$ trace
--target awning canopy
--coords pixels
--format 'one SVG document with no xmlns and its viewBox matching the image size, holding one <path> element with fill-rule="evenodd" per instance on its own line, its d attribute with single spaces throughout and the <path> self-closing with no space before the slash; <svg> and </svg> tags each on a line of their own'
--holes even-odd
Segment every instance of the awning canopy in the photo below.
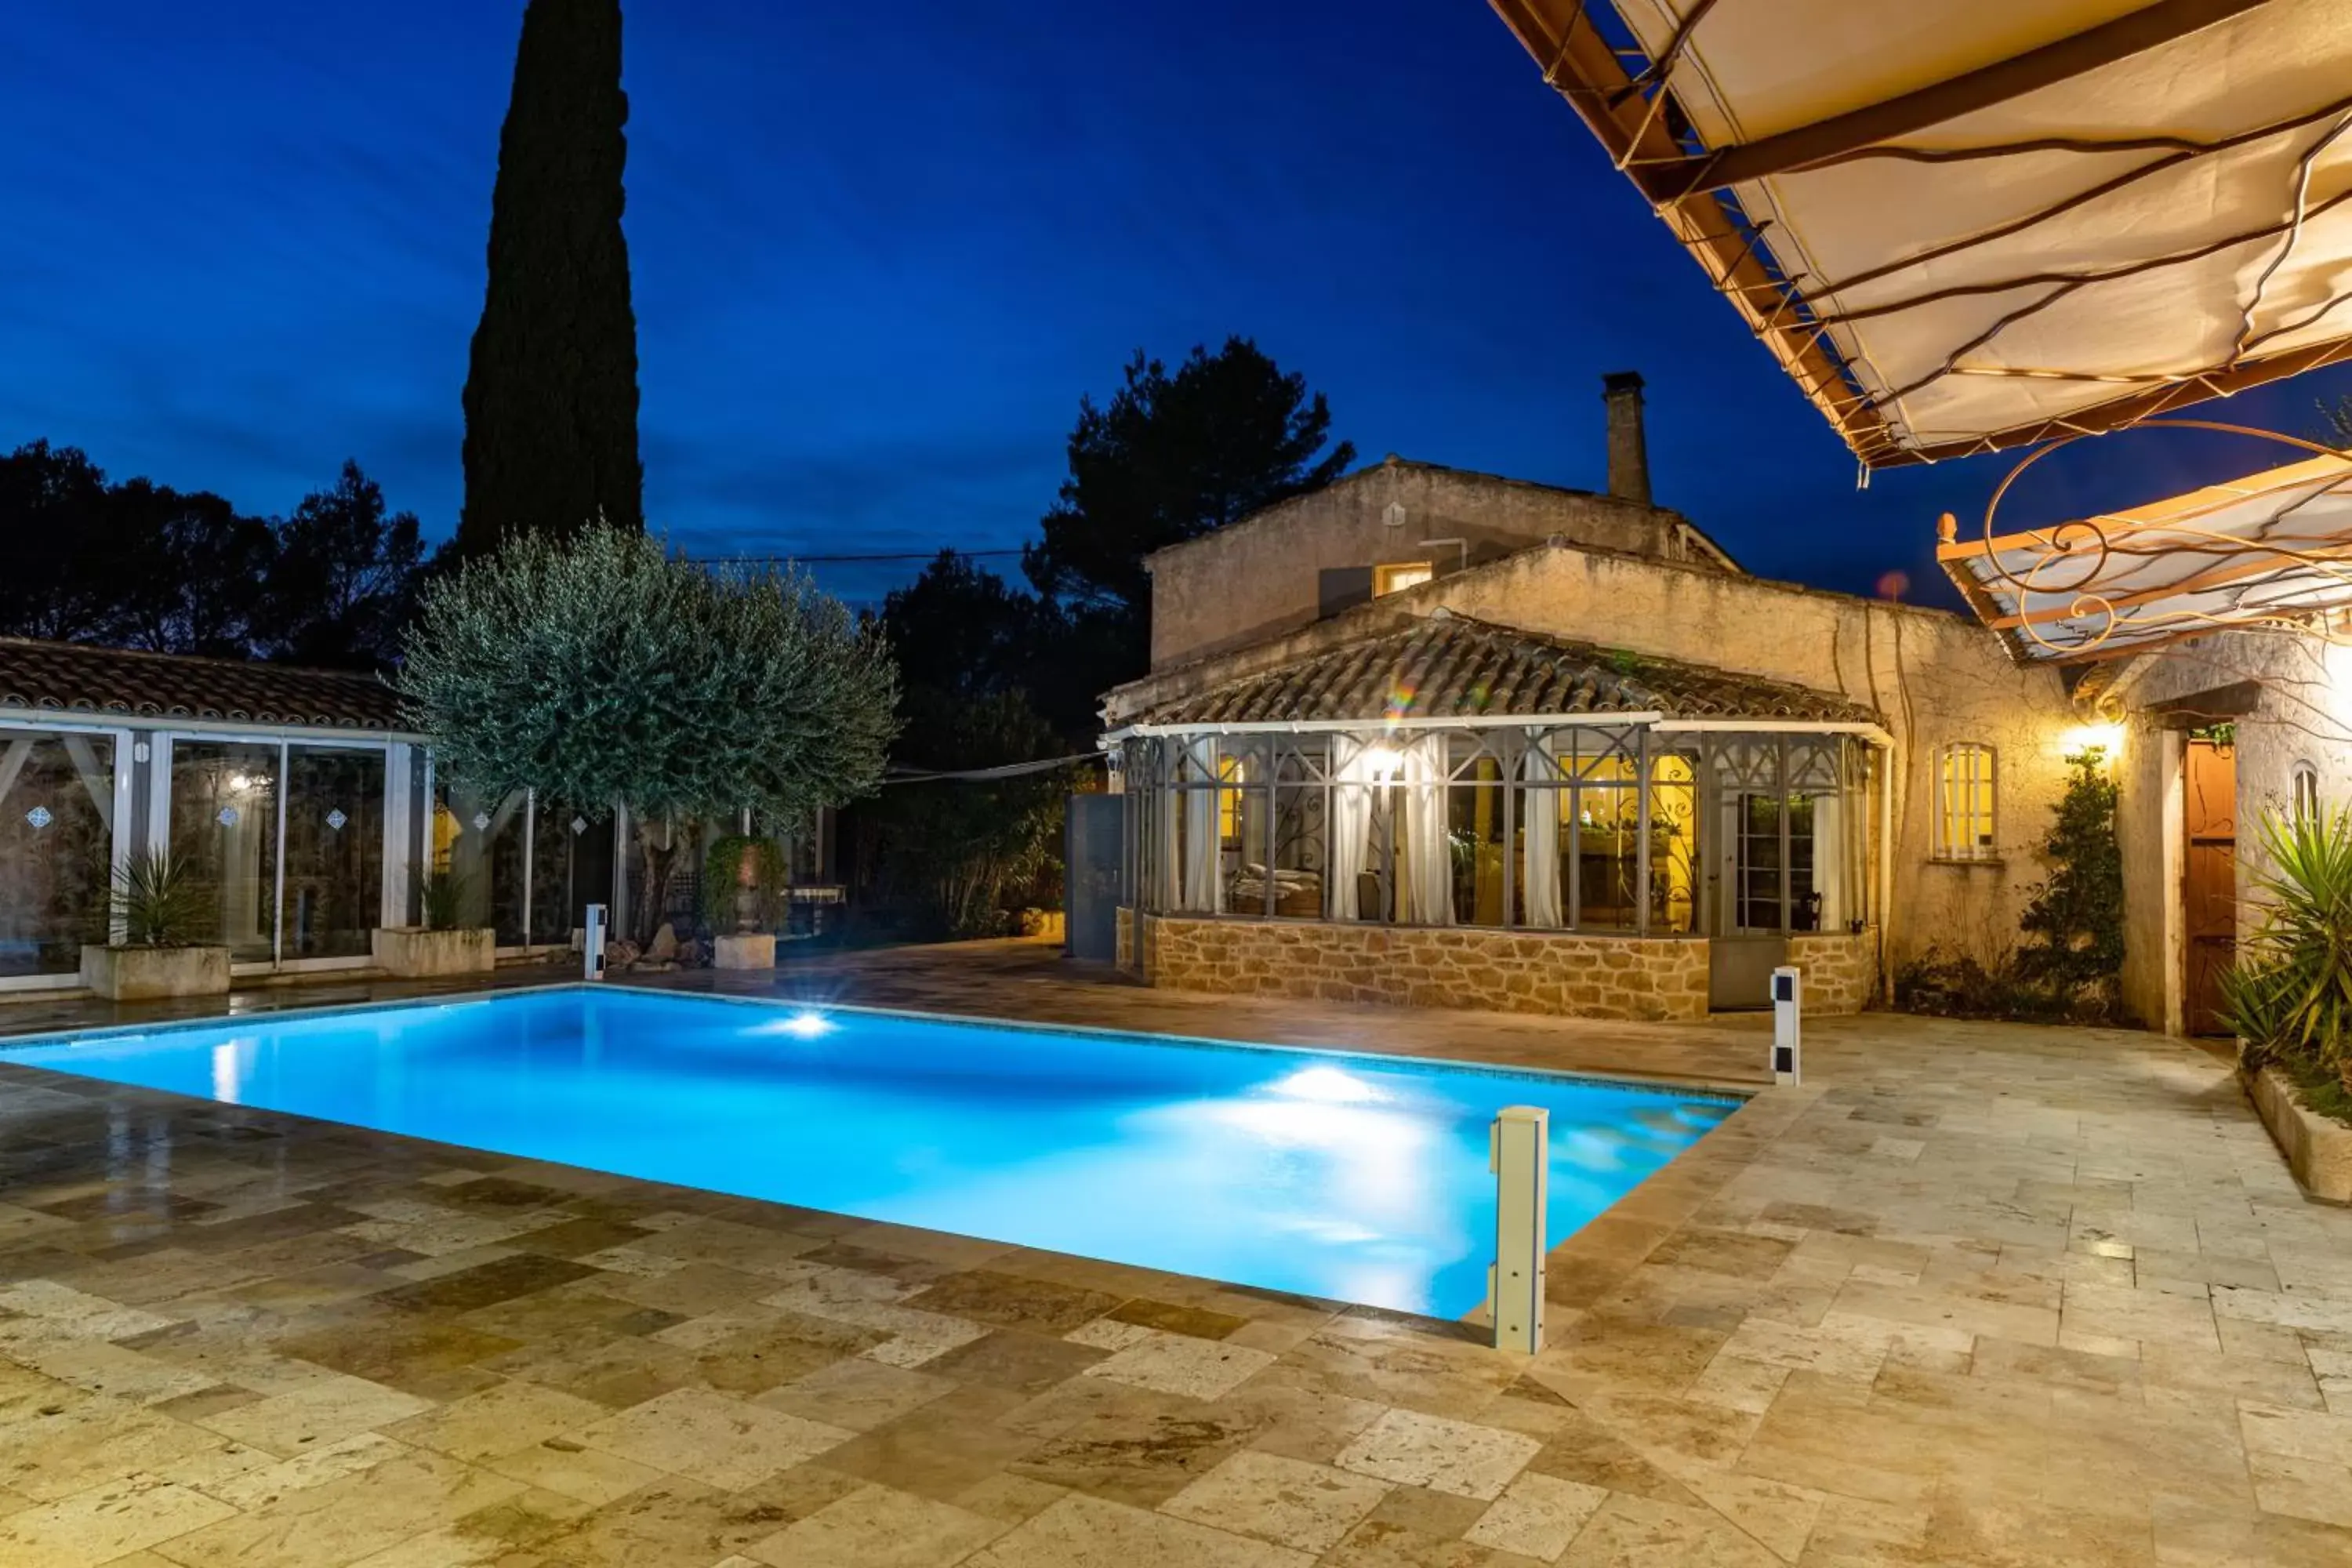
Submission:
<svg viewBox="0 0 2352 1568">
<path fill-rule="evenodd" d="M 2352 604 L 2352 459 L 2325 455 L 2130 509 L 1988 539 L 1949 538 L 1937 551 L 1945 569 L 1985 623 L 2000 633 L 2019 660 L 2072 662 L 2120 656 L 2231 626 L 2308 625 Z"/>
<path fill-rule="evenodd" d="M 2352 356 L 2352 5 L 2341 0 L 1490 0 L 1495 8 L 1741 315 L 1868 465 L 1914 463 L 2108 428 Z"/>
</svg>

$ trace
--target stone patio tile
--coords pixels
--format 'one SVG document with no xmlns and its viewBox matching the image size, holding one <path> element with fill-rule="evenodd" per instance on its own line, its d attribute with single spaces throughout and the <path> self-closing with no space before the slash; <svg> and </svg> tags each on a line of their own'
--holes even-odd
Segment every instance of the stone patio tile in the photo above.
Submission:
<svg viewBox="0 0 2352 1568">
<path fill-rule="evenodd" d="M 860 1433 L 887 1423 L 950 1393 L 960 1386 L 954 1380 L 860 1358 L 839 1360 L 759 1395 L 754 1403 Z"/>
<path fill-rule="evenodd" d="M 589 1448 L 572 1439 L 558 1436 L 537 1441 L 483 1459 L 483 1468 L 534 1489 L 555 1493 L 597 1507 L 666 1479 L 660 1469 L 598 1449 Z"/>
<path fill-rule="evenodd" d="M 162 1542 L 157 1553 L 188 1568 L 317 1568 L 320 1563 L 349 1563 L 513 1497 L 524 1489 L 521 1484 L 431 1453 L 412 1453 L 337 1479 L 279 1495 L 275 1500 Z"/>
<path fill-rule="evenodd" d="M 971 1568 L 1308 1568 L 1315 1559 L 1304 1552 L 1241 1536 L 1187 1521 L 1088 1497 L 1068 1497 L 1058 1501 L 968 1560 Z"/>
<path fill-rule="evenodd" d="M 51 1568 L 72 1568 L 115 1562 L 132 1552 L 232 1516 L 233 1510 L 194 1490 L 135 1475 L 0 1517 L 0 1562 Z"/>
<path fill-rule="evenodd" d="M 323 1443 L 394 1423 L 431 1408 L 430 1401 L 362 1379 L 338 1374 L 290 1392 L 205 1417 L 200 1424 L 227 1437 L 282 1455 L 292 1455 L 310 1444 Z"/>
<path fill-rule="evenodd" d="M 1084 1374 L 1205 1400 L 1219 1399 L 1277 1360 L 1271 1352 L 1226 1342 L 1146 1329 L 1141 1339 L 1116 1350 L 1107 1358 L 1085 1368 Z"/>
<path fill-rule="evenodd" d="M 945 1568 L 1006 1531 L 1006 1523 L 952 1505 L 877 1485 L 866 1486 L 802 1519 L 777 1534 L 744 1548 L 743 1556 L 781 1568 Z"/>
<path fill-rule="evenodd" d="M 1606 1489 L 1538 1473 L 1522 1473 L 1467 1531 L 1464 1538 L 1473 1542 L 1548 1562 L 1555 1562 L 1611 1495 Z"/>
<path fill-rule="evenodd" d="M 750 1545 L 774 1535 L 790 1514 L 755 1493 L 730 1492 L 679 1476 L 666 1477 L 568 1521 L 541 1527 L 528 1542 L 518 1542 L 520 1560 L 534 1568 L 636 1568 L 703 1567 L 740 1554 Z"/>
<path fill-rule="evenodd" d="M 1620 1495 L 1611 1497 L 1600 1507 L 1557 1561 L 1570 1568 L 1628 1568 L 1646 1563 L 1689 1565 L 1693 1568 L 1775 1568 L 1780 1560 L 1760 1543 L 1710 1510 Z"/>
<path fill-rule="evenodd" d="M 259 1508 L 286 1494 L 339 1480 L 410 1453 L 410 1446 L 369 1431 L 329 1444 L 308 1448 L 289 1458 L 254 1466 L 189 1482 L 206 1494 L 245 1511 Z"/>
<path fill-rule="evenodd" d="M 1014 1474 L 1073 1490 L 1149 1507 L 1159 1504 L 1212 1469 L 1256 1434 L 1255 1420 L 1178 1396 L 1133 1390 L 1128 1396 L 1076 1422 L 1038 1445 L 1006 1467 Z"/>
<path fill-rule="evenodd" d="M 945 1278 L 906 1300 L 908 1307 L 1043 1335 L 1060 1335 L 1122 1304 L 1119 1298 L 1109 1293 L 979 1269 Z"/>
<path fill-rule="evenodd" d="M 411 1445 L 435 1449 L 475 1463 L 602 1420 L 611 1413 L 600 1405 L 532 1384 L 506 1379 L 483 1391 L 384 1427 L 383 1435 Z"/>
<path fill-rule="evenodd" d="M 1387 1479 L 1488 1500 L 1495 1499 L 1545 1445 L 1526 1435 L 1394 1408 L 1380 1417 L 1336 1458 L 1339 1467 Z"/>
<path fill-rule="evenodd" d="M 1316 1554 L 1331 1549 L 1391 1489 L 1385 1482 L 1320 1465 L 1244 1449 L 1231 1456 L 1160 1505 L 1162 1512 Z"/>
<path fill-rule="evenodd" d="M 951 1502 L 961 1493 L 997 1476 L 1039 1446 L 1040 1438 L 999 1426 L 999 1419 L 1022 1403 L 1021 1396 L 982 1385 L 959 1389 L 895 1419 L 848 1439 L 822 1457 L 826 1469 Z"/>
<path fill-rule="evenodd" d="M 837 1446 L 853 1436 L 851 1432 L 699 1389 L 678 1389 L 578 1430 L 575 1438 L 585 1446 L 732 1490 L 749 1487 Z"/>
</svg>

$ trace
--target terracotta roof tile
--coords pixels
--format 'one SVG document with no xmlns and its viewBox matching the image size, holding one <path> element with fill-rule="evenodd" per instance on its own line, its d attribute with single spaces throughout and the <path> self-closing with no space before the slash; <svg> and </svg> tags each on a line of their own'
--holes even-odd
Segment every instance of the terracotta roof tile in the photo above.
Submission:
<svg viewBox="0 0 2352 1568">
<path fill-rule="evenodd" d="M 375 675 L 5 637 L 0 637 L 0 708 L 127 719 L 181 719 L 278 727 L 310 727 L 403 731 L 399 695 Z"/>
<path fill-rule="evenodd" d="M 1834 693 L 1678 660 L 1641 656 L 1483 623 L 1441 610 L 1408 627 L 1335 648 L 1163 704 L 1139 716 L 1139 723 L 1169 725 L 1655 712 L 1672 719 L 1787 720 L 1801 722 L 1877 723 L 1874 710 Z"/>
</svg>

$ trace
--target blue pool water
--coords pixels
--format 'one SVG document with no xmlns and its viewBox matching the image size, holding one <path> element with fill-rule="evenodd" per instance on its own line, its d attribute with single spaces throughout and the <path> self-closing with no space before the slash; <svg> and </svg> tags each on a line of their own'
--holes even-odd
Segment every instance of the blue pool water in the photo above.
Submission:
<svg viewBox="0 0 2352 1568">
<path fill-rule="evenodd" d="M 1494 1193 L 1487 1164 L 1487 1123 L 1504 1105 L 1534 1104 L 1550 1110 L 1549 1236 L 1555 1244 L 1701 1136 L 1737 1101 L 1558 1077 L 1347 1054 L 1244 1047 L 578 987 L 478 999 L 75 1037 L 8 1050 L 12 1061 L 513 1154 L 1295 1292 L 1451 1317 L 1478 1307 L 1493 1247 Z"/>
</svg>

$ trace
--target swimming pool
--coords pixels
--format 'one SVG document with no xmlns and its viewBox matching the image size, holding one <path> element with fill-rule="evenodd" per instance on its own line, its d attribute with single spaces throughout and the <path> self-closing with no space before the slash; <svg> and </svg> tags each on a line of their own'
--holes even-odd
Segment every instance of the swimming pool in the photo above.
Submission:
<svg viewBox="0 0 2352 1568">
<path fill-rule="evenodd" d="M 1487 1124 L 1501 1106 L 1530 1103 L 1551 1112 L 1549 1237 L 1557 1244 L 1736 1109 L 1736 1099 L 1419 1060 L 698 997 L 581 985 L 478 998 L 58 1037 L 5 1050 L 10 1061 L 521 1156 L 1308 1295 L 1451 1317 L 1480 1306 L 1493 1249 L 1494 1189 L 1487 1169 Z"/>
</svg>

